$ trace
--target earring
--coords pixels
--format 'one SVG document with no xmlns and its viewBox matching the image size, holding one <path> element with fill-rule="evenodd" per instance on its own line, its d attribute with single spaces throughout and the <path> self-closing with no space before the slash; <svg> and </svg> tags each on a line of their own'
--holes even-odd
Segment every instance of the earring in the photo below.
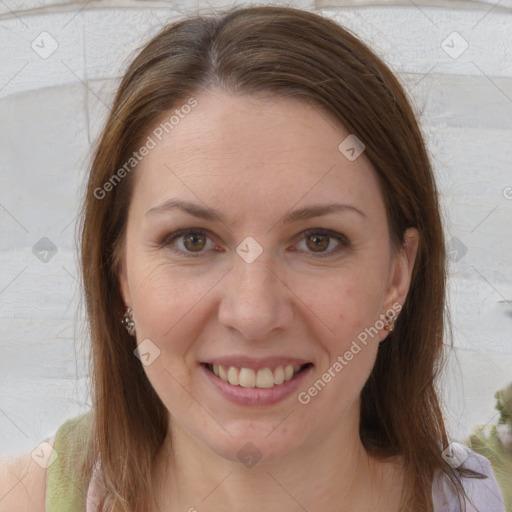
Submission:
<svg viewBox="0 0 512 512">
<path fill-rule="evenodd" d="M 131 307 L 127 307 L 121 322 L 125 327 L 130 335 L 133 336 L 135 335 L 135 324 L 133 319 L 133 315 L 132 313 L 133 311 Z"/>
<path fill-rule="evenodd" d="M 397 317 L 391 316 L 386 316 L 385 319 L 386 324 L 383 328 L 389 332 L 392 332 L 394 329 L 394 325 L 396 318 Z"/>
</svg>

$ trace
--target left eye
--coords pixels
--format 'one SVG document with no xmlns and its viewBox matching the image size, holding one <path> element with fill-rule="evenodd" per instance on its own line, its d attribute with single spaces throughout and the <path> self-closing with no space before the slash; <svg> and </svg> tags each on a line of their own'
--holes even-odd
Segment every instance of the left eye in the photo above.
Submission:
<svg viewBox="0 0 512 512">
<path fill-rule="evenodd" d="M 162 247 L 168 247 L 175 252 L 188 257 L 198 257 L 207 250 L 217 248 L 205 230 L 195 229 L 187 229 L 178 231 L 164 238 L 160 245 Z M 300 241 L 295 247 L 298 247 L 303 241 L 307 248 L 305 251 L 318 257 L 327 257 L 337 253 L 350 245 L 348 239 L 342 234 L 330 230 L 315 228 L 303 232 Z M 336 245 L 328 251 L 326 250 L 332 245 L 333 239 L 336 240 Z"/>
<path fill-rule="evenodd" d="M 308 230 L 302 233 L 303 237 L 298 245 L 303 241 L 309 249 L 313 248 L 312 254 L 314 254 L 318 257 L 327 257 L 337 253 L 344 248 L 350 246 L 348 239 L 342 234 L 329 230 L 317 228 Z M 333 239 L 336 240 L 336 246 L 329 251 L 324 251 L 330 246 Z M 320 248 L 320 251 L 315 250 Z"/>
</svg>

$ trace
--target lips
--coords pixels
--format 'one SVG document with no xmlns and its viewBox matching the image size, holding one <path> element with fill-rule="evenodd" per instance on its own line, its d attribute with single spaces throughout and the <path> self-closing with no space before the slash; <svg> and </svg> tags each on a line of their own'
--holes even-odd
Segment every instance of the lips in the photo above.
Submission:
<svg viewBox="0 0 512 512">
<path fill-rule="evenodd" d="M 312 362 L 295 358 L 275 357 L 256 360 L 252 358 L 234 356 L 206 361 L 199 364 L 200 372 L 211 386 L 205 389 L 206 394 L 213 390 L 234 404 L 245 406 L 272 406 L 284 400 L 293 394 L 303 383 L 315 366 Z"/>
</svg>

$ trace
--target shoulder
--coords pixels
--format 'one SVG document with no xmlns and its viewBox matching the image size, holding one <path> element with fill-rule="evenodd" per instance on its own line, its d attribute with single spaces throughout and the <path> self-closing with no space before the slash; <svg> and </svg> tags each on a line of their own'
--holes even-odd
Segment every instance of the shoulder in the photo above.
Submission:
<svg viewBox="0 0 512 512">
<path fill-rule="evenodd" d="M 461 473 L 459 478 L 467 496 L 464 502 L 466 512 L 505 512 L 505 506 L 501 492 L 490 463 L 487 458 L 473 451 L 461 443 L 453 443 L 455 454 L 455 458 L 449 463 L 455 468 L 462 470 L 471 470 L 483 475 L 483 478 L 472 477 Z M 435 480 L 432 491 L 435 512 L 457 512 L 463 510 L 451 483 L 445 474 L 444 478 Z"/>
<path fill-rule="evenodd" d="M 0 463 L 0 511 L 5 512 L 45 512 L 46 482 L 47 471 L 44 462 L 42 464 L 38 461 L 37 456 L 42 460 L 46 458 L 47 453 L 44 453 L 53 446 L 53 439 L 45 441 L 45 445 L 40 444 L 31 452 L 15 458 L 3 459 Z"/>
<path fill-rule="evenodd" d="M 45 507 L 50 506 L 50 510 L 81 510 L 84 490 L 88 485 L 87 475 L 83 475 L 79 470 L 79 462 L 86 451 L 90 435 L 90 413 L 67 421 L 59 427 L 54 436 L 42 442 L 32 451 L 15 458 L 5 458 L 0 461 L 0 512 L 45 512 Z"/>
</svg>

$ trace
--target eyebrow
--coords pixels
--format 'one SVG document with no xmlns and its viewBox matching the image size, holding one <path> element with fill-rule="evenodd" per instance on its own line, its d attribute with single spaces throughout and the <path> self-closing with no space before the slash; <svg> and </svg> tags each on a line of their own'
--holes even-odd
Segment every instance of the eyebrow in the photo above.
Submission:
<svg viewBox="0 0 512 512">
<path fill-rule="evenodd" d="M 160 213 L 165 213 L 173 209 L 179 209 L 191 215 L 206 220 L 225 222 L 221 213 L 215 209 L 206 207 L 199 204 L 181 200 L 174 199 L 170 199 L 161 204 L 154 207 L 147 211 L 145 215 Z M 354 206 L 340 203 L 331 203 L 333 204 L 314 205 L 294 210 L 285 214 L 282 219 L 283 223 L 287 224 L 307 219 L 318 217 L 338 211 L 343 211 L 354 212 L 366 219 L 366 214 Z"/>
</svg>

